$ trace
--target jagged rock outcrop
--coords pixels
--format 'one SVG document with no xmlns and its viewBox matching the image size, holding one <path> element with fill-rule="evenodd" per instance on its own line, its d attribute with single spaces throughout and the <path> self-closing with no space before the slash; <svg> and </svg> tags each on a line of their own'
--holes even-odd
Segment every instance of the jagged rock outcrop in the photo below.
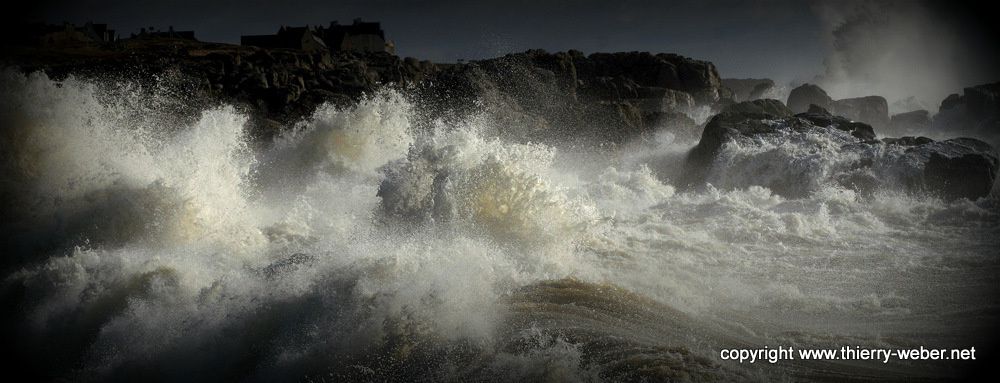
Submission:
<svg viewBox="0 0 1000 383">
<path fill-rule="evenodd" d="M 964 102 L 969 113 L 979 119 L 994 118 L 1000 115 L 1000 82 L 995 83 L 986 84 L 963 89 L 964 94 L 963 96 Z"/>
<path fill-rule="evenodd" d="M 888 126 L 890 121 L 887 101 L 882 96 L 871 96 L 834 100 L 819 86 L 812 84 L 804 84 L 792 90 L 789 95 L 787 105 L 794 113 L 803 113 L 809 110 L 811 104 L 827 110 L 834 115 L 846 117 L 847 119 L 866 123 L 880 129 Z"/>
<path fill-rule="evenodd" d="M 729 106 L 710 120 L 705 128 L 698 144 L 691 152 L 690 159 L 699 164 L 707 164 L 726 142 L 733 141 L 737 136 L 749 137 L 776 132 L 783 129 L 800 130 L 819 127 L 836 129 L 846 132 L 860 140 L 874 140 L 875 135 L 871 126 L 862 123 L 854 122 L 842 117 L 832 115 L 814 104 L 808 112 L 794 115 L 791 109 L 785 106 L 779 100 L 765 99 L 739 103 Z"/>
<path fill-rule="evenodd" d="M 794 114 L 791 110 L 780 101 L 772 99 L 763 99 L 737 103 L 725 107 L 721 113 L 748 115 L 765 115 L 779 117 L 788 117 Z"/>
<path fill-rule="evenodd" d="M 248 106 L 258 137 L 269 137 L 280 127 L 309 116 L 320 103 L 348 104 L 384 85 L 415 89 L 420 110 L 432 115 L 458 115 L 484 112 L 495 116 L 509 137 L 532 139 L 559 136 L 568 128 L 579 135 L 619 142 L 657 127 L 688 127 L 689 113 L 696 107 L 716 104 L 723 90 L 714 64 L 671 54 L 653 54 L 645 52 L 594 53 L 589 56 L 577 51 L 551 53 L 533 50 L 492 59 L 454 64 L 438 64 L 381 53 L 337 52 L 308 52 L 290 49 L 267 49 L 172 39 L 129 40 L 114 46 L 96 46 L 72 55 L 50 52 L 48 47 L 21 47 L 15 52 L 5 52 L 0 63 L 22 67 L 26 71 L 43 70 L 57 78 L 70 74 L 98 77 L 137 73 L 141 81 L 177 77 L 192 106 L 220 102 Z"/>
<path fill-rule="evenodd" d="M 573 64 L 576 68 L 579 80 L 583 81 L 582 88 L 587 89 L 592 83 L 592 79 L 605 77 L 616 78 L 624 78 L 634 81 L 639 87 L 646 88 L 655 93 L 660 89 L 667 89 L 688 93 L 697 103 L 708 104 L 718 100 L 721 86 L 721 80 L 714 65 L 706 61 L 696 60 L 673 54 L 654 54 L 643 52 L 597 53 L 586 56 L 576 50 L 569 53 L 573 58 Z"/>
<path fill-rule="evenodd" d="M 979 140 L 965 138 L 937 141 L 922 137 L 876 140 L 872 126 L 833 115 L 815 104 L 807 112 L 793 115 L 776 100 L 758 100 L 733 105 L 711 119 L 705 128 L 699 143 L 689 154 L 683 182 L 689 187 L 707 183 L 726 188 L 743 188 L 756 185 L 767 187 L 777 194 L 792 198 L 805 196 L 824 187 L 843 187 L 862 193 L 871 193 L 885 187 L 892 189 L 902 188 L 918 193 L 928 193 L 948 199 L 965 198 L 974 199 L 988 195 L 996 178 L 998 167 L 997 155 L 991 146 Z"/>
<path fill-rule="evenodd" d="M 266 49 L 172 39 L 148 39 L 144 40 L 129 40 L 113 47 L 98 46 L 70 52 L 53 51 L 45 47 L 20 47 L 4 53 L 0 60 L 0 64 L 16 66 L 25 71 L 44 71 L 54 78 L 60 78 L 70 74 L 87 77 L 119 79 L 123 77 L 141 82 L 148 82 L 170 78 L 176 83 L 159 85 L 176 86 L 197 109 L 205 105 L 220 102 L 247 106 L 253 117 L 254 133 L 263 138 L 276 133 L 273 129 L 310 115 L 315 108 L 323 102 L 348 103 L 384 84 L 406 86 L 424 81 L 440 69 L 435 64 L 410 58 L 403 59 L 386 53 L 336 52 L 309 52 L 287 49 Z"/>
<path fill-rule="evenodd" d="M 769 92 L 774 88 L 775 84 L 773 80 L 769 79 L 755 79 L 750 78 L 746 79 L 722 79 L 722 86 L 732 92 L 731 97 L 735 102 L 750 101 L 763 98 Z"/>
<path fill-rule="evenodd" d="M 833 100 L 823 89 L 816 85 L 812 84 L 804 84 L 795 88 L 789 93 L 788 100 L 786 105 L 795 113 L 802 113 L 807 111 L 810 105 L 815 105 L 828 110 Z"/>
<path fill-rule="evenodd" d="M 988 195 L 992 190 L 998 170 L 998 155 L 990 145 L 980 140 L 969 138 L 960 138 L 938 141 L 925 137 L 906 136 L 907 137 L 882 139 L 887 145 L 905 147 L 907 152 L 919 153 L 925 161 L 922 174 L 924 182 L 923 186 L 947 199 L 968 198 L 972 199 Z"/>
<path fill-rule="evenodd" d="M 643 52 L 597 53 L 587 56 L 577 51 L 550 53 L 540 50 L 531 51 L 449 67 L 434 75 L 430 85 L 422 89 L 424 100 L 431 100 L 431 108 L 441 110 L 487 111 L 502 121 L 528 122 L 528 125 L 508 124 L 511 128 L 522 129 L 512 134 L 533 138 L 566 137 L 566 130 L 572 130 L 573 137 L 594 137 L 607 141 L 618 142 L 658 127 L 687 127 L 689 118 L 686 114 L 696 107 L 712 105 L 719 100 L 721 81 L 715 68 L 711 63 L 669 54 L 654 54 Z M 481 100 L 475 104 L 469 100 Z"/>
<path fill-rule="evenodd" d="M 880 96 L 868 96 L 836 100 L 830 103 L 829 109 L 832 114 L 845 117 L 852 120 L 864 122 L 871 125 L 877 129 L 881 129 L 889 125 L 890 119 L 888 109 L 888 104 L 885 98 Z"/>
<path fill-rule="evenodd" d="M 967 198 L 973 199 L 988 195 L 992 189 L 996 178 L 998 166 L 998 157 L 991 146 L 979 140 L 968 138 L 958 138 L 916 146 L 915 150 L 928 148 L 929 156 L 924 166 L 924 178 L 926 187 L 948 199 Z"/>
<path fill-rule="evenodd" d="M 931 126 L 931 120 L 929 112 L 925 110 L 916 110 L 908 112 L 896 114 L 891 117 L 887 133 L 901 136 L 919 134 L 927 131 Z"/>
<path fill-rule="evenodd" d="M 957 132 L 963 134 L 991 137 L 994 143 L 1000 140 L 1000 82 L 965 88 L 962 94 L 951 94 L 942 101 L 938 114 L 934 116 L 932 123 L 934 129 L 940 131 Z"/>
</svg>

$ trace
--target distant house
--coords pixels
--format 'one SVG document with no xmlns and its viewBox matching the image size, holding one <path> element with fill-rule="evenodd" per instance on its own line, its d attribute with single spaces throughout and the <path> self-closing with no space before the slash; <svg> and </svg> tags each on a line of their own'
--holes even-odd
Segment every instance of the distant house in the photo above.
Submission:
<svg viewBox="0 0 1000 383">
<path fill-rule="evenodd" d="M 109 43 L 117 40 L 117 35 L 113 29 L 109 29 L 107 24 L 96 24 L 88 22 L 82 26 L 77 26 L 70 23 L 64 23 L 61 25 L 49 25 L 35 24 L 29 27 L 30 34 L 36 37 L 38 43 L 45 45 L 55 45 L 99 43 Z"/>
<path fill-rule="evenodd" d="M 395 48 L 393 42 L 385 40 L 385 34 L 381 27 L 379 22 L 365 22 L 360 19 L 355 19 L 351 25 L 341 25 L 335 21 L 331 22 L 328 28 L 318 28 L 317 32 L 329 48 L 333 50 L 348 51 L 373 52 L 382 52 L 395 53 Z"/>
<path fill-rule="evenodd" d="M 117 40 L 117 36 L 114 29 L 109 29 L 108 24 L 98 24 L 87 22 L 82 29 L 87 34 L 95 41 L 100 42 L 113 42 Z"/>
<path fill-rule="evenodd" d="M 355 19 L 352 25 L 341 25 L 334 21 L 327 27 L 288 27 L 282 26 L 275 35 L 245 35 L 241 37 L 241 45 L 268 48 L 283 48 L 310 51 L 326 50 L 339 51 L 372 52 L 384 52 L 395 53 L 394 43 L 385 39 L 385 34 L 378 22 L 365 22 L 360 19 Z"/>
<path fill-rule="evenodd" d="M 139 34 L 131 34 L 130 38 L 135 39 L 177 39 L 197 41 L 194 31 L 175 31 L 173 26 L 169 26 L 168 31 L 163 31 L 155 30 L 155 32 L 151 26 L 148 30 L 145 28 L 141 28 Z"/>
<path fill-rule="evenodd" d="M 247 35 L 241 36 L 241 45 L 248 46 L 255 46 L 265 48 L 280 48 L 295 49 L 307 51 L 319 51 L 326 50 L 327 46 L 321 38 L 315 34 L 309 26 L 301 27 L 289 27 L 281 26 L 276 34 L 272 35 Z"/>
</svg>

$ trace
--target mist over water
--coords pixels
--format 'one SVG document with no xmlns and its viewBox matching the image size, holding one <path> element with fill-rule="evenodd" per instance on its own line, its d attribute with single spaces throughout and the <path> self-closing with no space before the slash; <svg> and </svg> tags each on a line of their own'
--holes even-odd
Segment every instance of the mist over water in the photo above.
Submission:
<svg viewBox="0 0 1000 383">
<path fill-rule="evenodd" d="M 736 380 L 832 377 L 841 374 L 895 378 L 961 375 L 961 363 L 841 362 L 746 365 L 718 360 L 720 348 L 778 346 L 832 348 L 844 345 L 891 348 L 917 347 L 987 349 L 996 319 L 1000 208 L 995 197 L 948 202 L 926 195 L 903 192 L 889 181 L 868 194 L 837 186 L 838 158 L 805 151 L 820 138 L 806 133 L 777 147 L 769 141 L 727 146 L 707 178 L 713 184 L 689 189 L 676 184 L 692 142 L 677 142 L 668 132 L 618 147 L 564 147 L 551 143 L 514 142 L 489 132 L 502 131 L 488 115 L 472 115 L 458 121 L 422 117 L 406 91 L 386 89 L 347 109 L 327 105 L 270 142 L 254 143 L 247 136 L 247 117 L 230 105 L 179 113 L 162 113 L 177 97 L 126 83 L 69 78 L 63 81 L 9 71 L 2 72 L 2 152 L 5 243 L 4 306 L 16 308 L 16 349 L 40 371 L 71 380 L 131 380 L 150 375 L 162 380 L 280 380 L 400 379 L 575 381 L 663 379 Z M 796 197 L 756 185 L 762 170 L 800 174 Z M 894 172 L 889 160 L 881 171 Z"/>
<path fill-rule="evenodd" d="M 981 15 L 971 14 L 981 10 L 979 6 L 940 4 L 923 1 L 831 1 L 814 3 L 813 8 L 823 24 L 829 52 L 824 61 L 826 71 L 807 81 L 817 83 L 835 99 L 876 95 L 886 97 L 892 114 L 921 109 L 936 113 L 943 99 L 953 93 L 961 93 L 963 88 L 997 81 L 1000 76 L 995 46 L 989 35 L 993 26 L 979 25 L 986 22 Z M 957 18 L 957 12 L 971 13 Z"/>
</svg>

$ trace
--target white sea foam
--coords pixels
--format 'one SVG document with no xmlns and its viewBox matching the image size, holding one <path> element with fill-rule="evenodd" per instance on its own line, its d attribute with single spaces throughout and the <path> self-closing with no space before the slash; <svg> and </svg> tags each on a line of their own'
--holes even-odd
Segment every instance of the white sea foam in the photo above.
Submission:
<svg viewBox="0 0 1000 383">
<path fill-rule="evenodd" d="M 503 130 L 473 117 L 455 125 L 438 121 L 420 125 L 405 94 L 381 91 L 350 108 L 324 107 L 262 149 L 252 150 L 244 133 L 246 118 L 229 106 L 205 110 L 186 120 L 136 112 L 143 97 L 158 97 L 125 85 L 113 86 L 117 104 L 105 88 L 80 80 L 3 73 L 3 192 L 15 218 L 7 226 L 25 233 L 17 244 L 22 268 L 6 277 L 5 284 L 24 286 L 23 322 L 32 342 L 22 352 L 40 360 L 51 347 L 72 355 L 51 368 L 83 378 L 124 378 L 153 367 L 168 379 L 390 379 L 413 374 L 442 379 L 610 379 L 632 362 L 671 378 L 687 373 L 758 377 L 686 355 L 710 358 L 718 342 L 756 343 L 782 339 L 816 346 L 829 339 L 959 342 L 970 335 L 949 326 L 959 320 L 974 329 L 990 319 L 961 313 L 997 305 L 988 276 L 996 269 L 1000 210 L 994 198 L 949 202 L 886 188 L 865 195 L 830 182 L 854 158 L 838 149 L 837 135 L 800 134 L 783 140 L 737 143 L 726 148 L 705 189 L 681 190 L 673 183 L 689 143 L 660 140 L 609 153 L 600 150 L 569 153 L 554 145 L 510 142 L 483 132 Z M 881 149 L 877 178 L 891 177 L 902 154 Z M 800 195 L 786 197 L 767 187 L 772 179 L 792 179 Z M 552 280 L 569 280 L 559 293 L 520 293 Z M 598 345 L 613 341 L 621 347 L 604 350 Z"/>
</svg>

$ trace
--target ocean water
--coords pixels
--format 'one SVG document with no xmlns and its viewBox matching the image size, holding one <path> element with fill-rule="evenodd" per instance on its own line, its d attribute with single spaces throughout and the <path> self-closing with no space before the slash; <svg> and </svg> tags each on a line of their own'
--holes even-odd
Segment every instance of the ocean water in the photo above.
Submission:
<svg viewBox="0 0 1000 383">
<path fill-rule="evenodd" d="M 406 93 L 387 88 L 346 109 L 326 105 L 270 142 L 251 142 L 245 112 L 225 105 L 177 114 L 182 95 L 136 85 L 70 78 L 59 81 L 9 70 L 2 72 L 2 146 L 5 261 L 3 288 L 5 327 L 22 368 L 59 380 L 273 381 L 414 380 L 477 381 L 780 381 L 959 377 L 968 370 L 968 361 L 785 361 L 752 364 L 720 359 L 719 350 L 737 348 L 911 348 L 918 347 L 991 349 L 998 310 L 1000 211 L 995 195 L 975 201 L 946 201 L 897 186 L 894 174 L 910 171 L 900 153 L 876 147 L 878 188 L 862 194 L 836 182 L 851 154 L 838 152 L 837 136 L 804 133 L 787 139 L 727 145 L 699 188 L 680 187 L 686 153 L 696 142 L 678 142 L 667 132 L 620 146 L 561 147 L 558 143 L 510 142 L 489 116 L 427 120 Z M 778 178 L 797 198 L 768 188 Z"/>
</svg>

